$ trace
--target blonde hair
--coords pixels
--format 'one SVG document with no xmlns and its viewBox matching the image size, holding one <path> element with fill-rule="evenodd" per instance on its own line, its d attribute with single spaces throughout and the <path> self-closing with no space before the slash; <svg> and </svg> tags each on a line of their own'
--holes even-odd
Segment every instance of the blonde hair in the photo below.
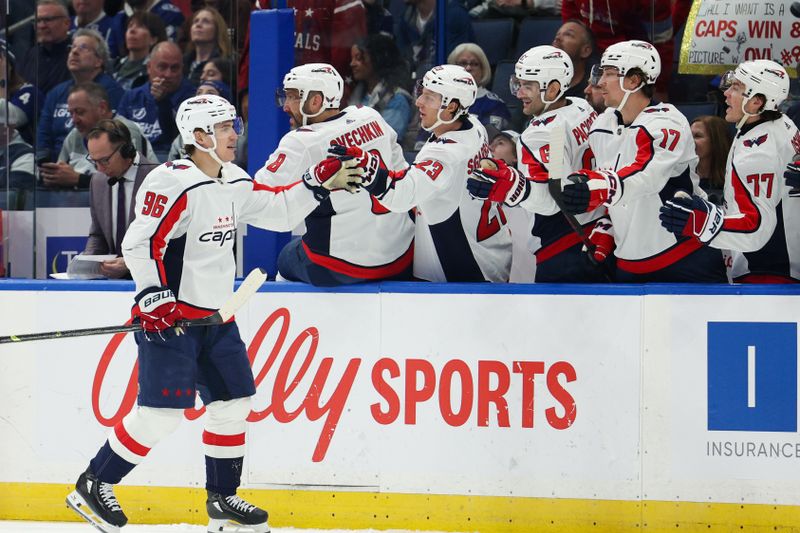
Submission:
<svg viewBox="0 0 800 533">
<path fill-rule="evenodd" d="M 232 49 L 228 33 L 228 26 L 221 14 L 215 8 L 208 6 L 204 6 L 192 15 L 191 24 L 194 24 L 195 18 L 203 11 L 210 13 L 215 25 L 215 35 L 216 45 L 219 50 L 222 57 L 231 57 L 232 53 Z M 195 49 L 194 43 L 190 40 L 187 44 L 186 49 L 187 53 L 193 53 Z"/>
<path fill-rule="evenodd" d="M 448 55 L 447 64 L 456 64 L 458 57 L 464 53 L 470 53 L 476 56 L 481 64 L 482 72 L 482 76 L 480 80 L 476 79 L 475 81 L 479 87 L 486 87 L 491 79 L 492 73 L 490 64 L 486 55 L 480 46 L 474 43 L 462 43 L 454 48 L 452 52 Z"/>
</svg>

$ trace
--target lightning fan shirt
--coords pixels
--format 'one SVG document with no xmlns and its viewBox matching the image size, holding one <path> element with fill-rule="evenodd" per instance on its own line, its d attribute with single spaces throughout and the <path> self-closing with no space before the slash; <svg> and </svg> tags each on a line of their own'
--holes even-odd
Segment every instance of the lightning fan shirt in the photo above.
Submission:
<svg viewBox="0 0 800 533">
<path fill-rule="evenodd" d="M 137 293 L 147 288 L 167 285 L 174 293 L 185 318 L 200 318 L 212 314 L 232 295 L 235 272 L 234 246 L 239 224 L 248 224 L 276 231 L 288 231 L 318 204 L 309 188 L 298 182 L 281 189 L 275 189 L 255 183 L 241 168 L 226 163 L 221 178 L 211 178 L 198 169 L 192 160 L 177 160 L 160 165 L 149 173 L 136 195 L 137 215 L 129 227 L 122 244 L 124 260 L 135 282 Z"/>
<path fill-rule="evenodd" d="M 306 230 L 302 238 L 305 252 L 311 261 L 330 270 L 361 279 L 381 279 L 398 275 L 412 265 L 414 225 L 409 213 L 393 213 L 379 204 L 373 196 L 363 190 L 355 194 L 341 190 L 332 192 L 305 220 Z M 256 173 L 256 181 L 275 187 L 284 186 L 299 180 L 306 171 L 328 157 L 328 150 L 331 145 L 357 146 L 366 151 L 377 151 L 390 170 L 402 170 L 407 167 L 395 132 L 373 108 L 349 106 L 328 120 L 298 128 L 286 134 L 263 168 Z"/>
<path fill-rule="evenodd" d="M 530 194 L 518 205 L 526 210 L 535 214 L 532 235 L 540 239 L 541 245 L 536 254 L 537 266 L 574 247 L 581 248 L 582 242 L 569 225 L 548 190 L 548 173 L 551 132 L 553 128 L 562 125 L 565 133 L 564 148 L 563 179 L 573 171 L 593 167 L 593 155 L 589 145 L 589 133 L 597 114 L 584 99 L 569 97 L 565 106 L 546 112 L 532 120 L 522 135 L 517 146 L 518 169 L 530 179 Z M 596 220 L 606 212 L 605 207 L 599 207 L 593 211 L 575 216 L 588 238 Z M 537 281 L 557 281 L 548 279 L 541 279 L 542 269 L 537 269 Z"/>
<path fill-rule="evenodd" d="M 685 116 L 670 104 L 652 102 L 627 126 L 623 124 L 621 114 L 610 107 L 595 120 L 590 133 L 590 146 L 596 160 L 596 168 L 614 170 L 620 178 L 621 194 L 608 209 L 615 233 L 617 268 L 635 274 L 645 274 L 658 271 L 677 262 L 700 248 L 698 240 L 685 237 L 677 238 L 660 225 L 659 210 L 664 201 L 672 198 L 678 189 L 705 197 L 699 186 L 699 179 L 694 172 L 697 162 L 690 126 Z"/>
<path fill-rule="evenodd" d="M 800 199 L 789 197 L 783 176 L 786 166 L 800 150 L 800 135 L 797 128 L 784 114 L 777 120 L 760 121 L 743 127 L 737 134 L 727 159 L 724 191 L 725 213 L 722 229 L 709 243 L 711 247 L 732 251 L 732 277 L 734 281 L 747 281 L 747 275 L 771 276 L 768 281 L 791 280 L 800 281 Z"/>
<path fill-rule="evenodd" d="M 388 189 L 378 197 L 381 203 L 393 211 L 404 211 L 416 207 L 416 232 L 414 258 L 414 275 L 418 278 L 436 282 L 508 281 L 511 262 L 511 237 L 503 207 L 490 201 L 473 200 L 467 192 L 466 182 L 481 159 L 490 156 L 486 130 L 475 117 L 470 116 L 458 130 L 448 132 L 439 137 L 432 137 L 422 148 L 410 168 L 404 173 L 391 175 Z"/>
</svg>

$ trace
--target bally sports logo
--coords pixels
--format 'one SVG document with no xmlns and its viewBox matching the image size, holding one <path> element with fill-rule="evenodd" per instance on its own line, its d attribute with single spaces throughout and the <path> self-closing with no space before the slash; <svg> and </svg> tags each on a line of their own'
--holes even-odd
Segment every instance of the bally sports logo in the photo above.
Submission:
<svg viewBox="0 0 800 533">
<path fill-rule="evenodd" d="M 290 341 L 291 314 L 287 308 L 278 308 L 265 319 L 253 336 L 247 351 L 253 371 L 257 392 L 264 383 L 268 394 L 256 394 L 253 407 L 247 419 L 251 424 L 271 417 L 280 424 L 288 424 L 301 417 L 322 423 L 312 455 L 313 462 L 323 461 L 339 426 L 343 413 L 364 408 L 375 423 L 382 425 L 402 424 L 412 426 L 418 423 L 418 407 L 426 405 L 426 417 L 438 411 L 441 423 L 456 427 L 472 424 L 478 427 L 533 428 L 538 419 L 555 430 L 567 430 L 574 424 L 577 414 L 576 400 L 567 387 L 578 379 L 574 366 L 566 361 L 546 361 L 481 359 L 471 364 L 455 356 L 438 366 L 423 358 L 380 357 L 367 368 L 363 357 L 317 357 L 322 338 L 316 326 L 306 326 Z M 106 375 L 126 334 L 122 333 L 113 336 L 104 350 L 95 372 L 91 393 L 92 410 L 97 421 L 107 427 L 114 427 L 136 406 L 138 366 L 134 360 L 123 396 L 117 405 L 108 406 L 108 391 L 102 391 Z M 350 396 L 357 379 L 369 382 L 372 400 L 358 402 Z M 205 407 L 185 409 L 185 419 L 194 420 L 203 414 Z M 268 338 L 273 346 L 264 345 Z M 512 388 L 522 394 L 511 394 Z"/>
</svg>

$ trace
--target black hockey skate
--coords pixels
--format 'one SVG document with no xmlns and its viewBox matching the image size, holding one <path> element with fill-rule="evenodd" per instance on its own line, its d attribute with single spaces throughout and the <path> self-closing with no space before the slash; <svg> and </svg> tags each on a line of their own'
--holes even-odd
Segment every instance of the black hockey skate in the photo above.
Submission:
<svg viewBox="0 0 800 533">
<path fill-rule="evenodd" d="M 123 512 L 114 494 L 112 484 L 100 482 L 89 469 L 81 474 L 76 484 L 76 490 L 68 495 L 66 501 L 68 506 L 99 530 L 105 533 L 117 533 L 121 527 L 127 523 L 127 518 Z"/>
<path fill-rule="evenodd" d="M 267 523 L 268 513 L 235 495 L 231 496 L 225 496 L 209 491 L 206 506 L 210 520 L 208 527 L 208 533 L 217 533 L 225 531 L 232 531 L 246 533 L 269 533 L 270 529 Z M 227 530 L 225 526 L 232 528 Z"/>
</svg>

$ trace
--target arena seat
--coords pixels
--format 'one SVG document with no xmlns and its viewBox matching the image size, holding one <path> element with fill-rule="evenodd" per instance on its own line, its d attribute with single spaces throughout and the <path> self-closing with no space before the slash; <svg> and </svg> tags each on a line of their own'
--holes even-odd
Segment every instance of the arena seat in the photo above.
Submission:
<svg viewBox="0 0 800 533">
<path fill-rule="evenodd" d="M 487 56 L 489 63 L 494 67 L 500 60 L 505 59 L 511 48 L 514 28 L 514 20 L 511 18 L 499 18 L 497 19 L 480 19 L 472 21 L 472 25 L 476 42 L 482 49 Z"/>
</svg>

